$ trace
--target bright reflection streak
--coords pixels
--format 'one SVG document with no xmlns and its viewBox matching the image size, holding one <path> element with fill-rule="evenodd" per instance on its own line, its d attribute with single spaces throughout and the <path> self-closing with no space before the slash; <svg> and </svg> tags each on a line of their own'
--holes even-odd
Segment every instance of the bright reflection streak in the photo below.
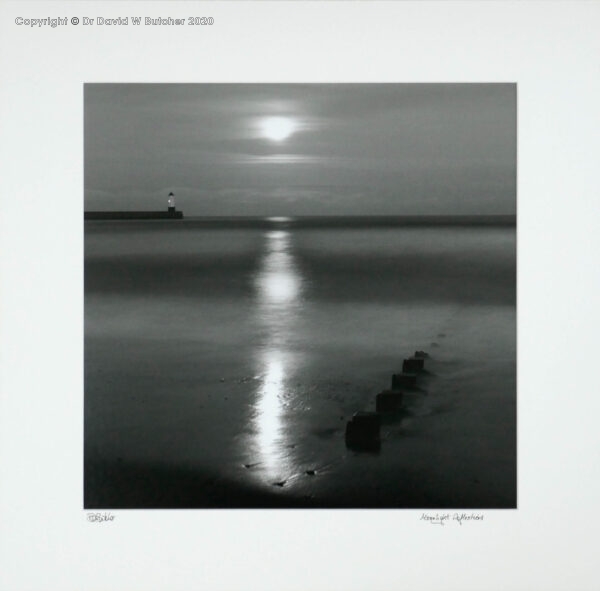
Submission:
<svg viewBox="0 0 600 591">
<path fill-rule="evenodd" d="M 263 463 L 270 473 L 278 469 L 277 445 L 280 440 L 282 420 L 281 415 L 281 401 L 284 385 L 284 367 L 281 359 L 277 356 L 277 352 L 270 352 L 265 358 L 266 370 L 259 393 L 259 398 L 256 405 L 258 434 L 257 440 L 259 452 Z"/>
<path fill-rule="evenodd" d="M 297 299 L 299 288 L 299 278 L 293 264 L 293 260 L 289 252 L 289 234 L 284 231 L 272 231 L 267 235 L 268 241 L 267 245 L 268 251 L 263 261 L 262 270 L 258 277 L 257 286 L 261 303 L 265 306 L 289 303 Z M 270 311 L 265 310 L 267 316 Z"/>
<path fill-rule="evenodd" d="M 291 221 L 293 218 L 285 216 L 275 216 L 267 218 L 270 222 L 282 223 Z"/>
<path fill-rule="evenodd" d="M 285 459 L 284 400 L 287 374 L 291 357 L 289 341 L 294 332 L 295 312 L 301 294 L 301 279 L 295 267 L 293 257 L 290 251 L 290 235 L 288 231 L 275 230 L 266 233 L 266 251 L 255 283 L 257 293 L 259 322 L 265 330 L 266 335 L 258 361 L 262 380 L 257 392 L 258 396 L 255 408 L 256 445 L 260 460 L 268 478 L 281 477 Z"/>
</svg>

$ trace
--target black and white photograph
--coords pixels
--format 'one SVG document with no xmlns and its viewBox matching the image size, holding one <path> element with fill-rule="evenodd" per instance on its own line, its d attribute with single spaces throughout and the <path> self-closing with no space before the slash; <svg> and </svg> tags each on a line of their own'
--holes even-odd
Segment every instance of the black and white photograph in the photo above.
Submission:
<svg viewBox="0 0 600 591">
<path fill-rule="evenodd" d="M 598 589 L 596 511 L 600 494 L 597 365 L 599 280 L 600 4 L 597 0 L 447 1 L 382 0 L 151 0 L 0 0 L 0 590 L 190 591 L 399 591 L 553 591 Z"/>
<path fill-rule="evenodd" d="M 516 84 L 128 84 L 85 85 L 85 345 L 85 507 L 90 509 L 139 508 L 516 508 Z"/>
</svg>

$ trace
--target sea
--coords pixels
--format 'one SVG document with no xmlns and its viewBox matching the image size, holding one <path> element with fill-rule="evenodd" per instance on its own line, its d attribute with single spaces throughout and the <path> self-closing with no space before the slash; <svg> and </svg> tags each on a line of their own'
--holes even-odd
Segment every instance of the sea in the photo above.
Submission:
<svg viewBox="0 0 600 591">
<path fill-rule="evenodd" d="M 89 508 L 516 508 L 516 436 L 516 227 L 514 217 L 424 218 L 296 218 L 186 218 L 182 220 L 85 221 L 85 400 L 85 505 Z M 402 372 L 402 362 L 419 350 L 427 356 L 416 387 L 405 391 L 402 411 L 381 415 L 380 448 L 366 451 L 346 445 L 346 425 L 357 411 L 374 411 L 376 394 L 391 387 L 391 375 Z"/>
</svg>

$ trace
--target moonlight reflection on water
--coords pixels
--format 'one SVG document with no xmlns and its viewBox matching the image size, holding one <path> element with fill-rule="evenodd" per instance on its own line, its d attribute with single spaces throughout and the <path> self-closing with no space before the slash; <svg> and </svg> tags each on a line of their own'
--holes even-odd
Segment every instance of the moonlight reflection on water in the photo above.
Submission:
<svg viewBox="0 0 600 591">
<path fill-rule="evenodd" d="M 296 266 L 291 247 L 291 236 L 288 231 L 274 230 L 265 234 L 265 250 L 255 282 L 256 290 L 258 323 L 265 335 L 259 349 L 257 374 L 261 375 L 261 382 L 256 394 L 254 429 L 257 434 L 255 443 L 261 464 L 268 479 L 280 477 L 286 466 L 286 449 L 285 408 L 286 381 L 295 356 L 291 346 L 291 340 L 297 320 L 301 297 L 302 279 Z"/>
</svg>

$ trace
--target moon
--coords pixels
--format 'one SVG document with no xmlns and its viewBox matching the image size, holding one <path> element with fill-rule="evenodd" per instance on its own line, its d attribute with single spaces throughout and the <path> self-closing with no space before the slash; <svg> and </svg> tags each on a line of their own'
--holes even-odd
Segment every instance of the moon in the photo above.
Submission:
<svg viewBox="0 0 600 591">
<path fill-rule="evenodd" d="M 269 117 L 262 120 L 260 126 L 262 135 L 266 138 L 276 142 L 280 142 L 291 136 L 297 130 L 297 125 L 293 119 L 286 117 Z"/>
</svg>

